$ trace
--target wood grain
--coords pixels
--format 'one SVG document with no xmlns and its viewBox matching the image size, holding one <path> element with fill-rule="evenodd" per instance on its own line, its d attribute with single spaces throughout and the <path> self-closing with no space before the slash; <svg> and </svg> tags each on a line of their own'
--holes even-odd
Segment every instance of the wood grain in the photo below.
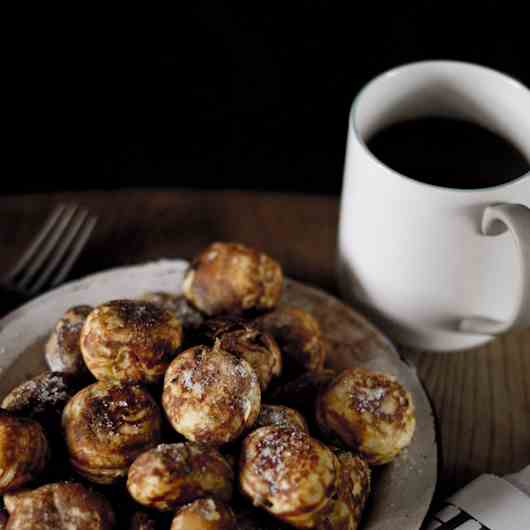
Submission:
<svg viewBox="0 0 530 530">
<path fill-rule="evenodd" d="M 75 201 L 99 215 L 100 221 L 92 239 L 72 272 L 72 278 L 119 265 L 133 264 L 162 257 L 190 257 L 211 240 L 236 240 L 260 247 L 281 261 L 288 276 L 334 291 L 335 244 L 338 215 L 338 199 L 327 197 L 230 191 L 222 192 L 200 192 L 176 190 L 160 190 L 154 191 L 128 190 L 116 192 L 98 192 L 0 197 L 0 246 L 0 271 L 5 270 L 14 261 L 53 206 L 62 201 Z M 530 330 L 512 333 L 478 349 L 444 354 L 403 350 L 403 354 L 414 363 L 432 401 L 437 419 L 441 462 L 439 478 L 439 496 L 451 492 L 481 473 L 488 472 L 503 474 L 517 470 L 530 462 Z"/>
<path fill-rule="evenodd" d="M 0 244 L 3 250 L 0 265 L 5 268 L 14 261 L 54 205 L 66 201 L 75 202 L 88 208 L 100 218 L 93 237 L 72 273 L 73 278 L 119 265 L 140 263 L 147 260 L 162 257 L 191 257 L 212 240 L 235 240 L 254 245 L 270 253 L 280 260 L 290 276 L 296 279 L 308 279 L 325 288 L 334 288 L 335 233 L 338 213 L 336 198 L 327 197 L 236 192 L 151 191 L 130 190 L 121 192 L 96 192 L 0 197 Z"/>
<path fill-rule="evenodd" d="M 516 471 L 530 462 L 530 331 L 511 333 L 477 349 L 443 354 L 403 350 L 404 355 L 416 364 L 420 378 L 424 384 L 433 404 L 437 420 L 440 445 L 441 469 L 439 495 L 443 495 L 455 490 L 484 472 L 504 474 Z"/>
</svg>

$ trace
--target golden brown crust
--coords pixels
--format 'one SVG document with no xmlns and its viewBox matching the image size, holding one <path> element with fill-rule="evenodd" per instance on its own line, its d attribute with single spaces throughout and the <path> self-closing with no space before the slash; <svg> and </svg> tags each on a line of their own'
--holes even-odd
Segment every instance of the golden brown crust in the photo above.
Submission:
<svg viewBox="0 0 530 530">
<path fill-rule="evenodd" d="M 150 292 L 146 293 L 142 296 L 142 300 L 148 302 L 152 303 L 166 310 L 172 311 L 181 322 L 185 331 L 191 331 L 196 330 L 204 323 L 204 318 L 202 314 L 189 304 L 184 295 L 177 295 L 165 292 L 156 291 L 158 292 Z"/>
<path fill-rule="evenodd" d="M 15 415 L 34 419 L 40 423 L 48 434 L 60 434 L 60 430 L 62 412 L 66 404 L 75 393 L 77 388 L 73 376 L 67 373 L 55 372 L 44 372 L 13 388 L 3 399 L 1 407 Z"/>
<path fill-rule="evenodd" d="M 255 323 L 259 328 L 273 337 L 279 345 L 282 355 L 286 372 L 289 376 L 296 375 L 306 372 L 317 372 L 323 369 L 325 358 L 325 347 L 321 332 L 320 326 L 314 317 L 302 309 L 288 306 L 280 306 L 275 310 L 256 319 Z"/>
<path fill-rule="evenodd" d="M 262 392 L 266 390 L 273 377 L 278 377 L 282 370 L 282 359 L 280 350 L 276 342 L 270 335 L 259 330 L 249 322 L 240 319 L 230 318 L 218 318 L 207 321 L 203 327 L 203 332 L 208 339 L 215 342 L 216 347 L 246 360 L 257 374 Z"/>
<path fill-rule="evenodd" d="M 46 466 L 49 456 L 47 439 L 41 426 L 34 420 L 16 417 L 0 409 L 0 495 L 19 488 L 29 483 L 41 474 Z"/>
<path fill-rule="evenodd" d="M 242 492 L 250 498 L 254 505 L 263 507 L 278 518 L 298 528 L 313 528 L 332 507 L 332 497 L 336 493 L 339 465 L 336 456 L 324 445 L 299 429 L 283 427 L 269 426 L 254 430 L 243 442 L 240 464 L 240 485 Z"/>
<path fill-rule="evenodd" d="M 401 384 L 392 376 L 386 374 L 373 372 L 362 368 L 354 368 L 345 370 L 335 378 L 325 391 L 321 393 L 317 401 L 316 415 L 319 426 L 324 433 L 338 436 L 343 443 L 359 451 L 370 464 L 377 465 L 389 462 L 405 447 L 411 442 L 415 427 L 415 412 L 411 396 Z"/>
<path fill-rule="evenodd" d="M 280 265 L 267 255 L 240 244 L 218 242 L 210 245 L 194 259 L 185 276 L 183 286 L 184 295 L 196 308 L 210 316 L 225 314 L 238 314 L 254 309 L 261 311 L 275 307 L 281 295 L 283 277 Z"/>
<path fill-rule="evenodd" d="M 231 509 L 220 501 L 212 498 L 206 498 L 197 500 L 180 508 L 176 513 L 171 526 L 171 530 L 236 530 L 236 519 Z"/>
<path fill-rule="evenodd" d="M 31 494 L 32 491 L 35 491 L 32 489 L 16 489 L 18 490 L 4 494 L 3 499 L 5 510 L 10 514 L 14 512 L 17 503 L 19 499 L 21 499 L 24 495 Z"/>
<path fill-rule="evenodd" d="M 162 403 L 167 416 L 174 429 L 189 440 L 206 445 L 217 446 L 233 441 L 246 429 L 254 423 L 259 413 L 261 402 L 261 394 L 258 380 L 254 371 L 246 361 L 221 350 L 204 346 L 197 346 L 182 353 L 172 362 L 166 373 L 162 398 Z"/>
<path fill-rule="evenodd" d="M 255 429 L 266 426 L 291 427 L 301 429 L 302 431 L 309 432 L 308 426 L 304 418 L 300 413 L 293 409 L 282 405 L 262 405 L 261 408 L 260 413 L 254 425 Z"/>
<path fill-rule="evenodd" d="M 337 497 L 333 502 L 333 508 L 318 525 L 318 530 L 357 530 L 370 490 L 370 470 L 366 462 L 358 456 L 354 455 L 350 452 L 337 449 L 333 449 L 338 458 L 340 465 L 339 479 L 338 484 Z"/>
<path fill-rule="evenodd" d="M 135 382 L 154 383 L 161 380 L 166 369 L 179 350 L 182 340 L 182 325 L 173 313 L 150 303 L 130 300 L 116 300 L 96 307 L 87 318 L 81 332 L 81 349 L 85 363 L 97 380 L 114 380 L 126 382 Z"/>
<path fill-rule="evenodd" d="M 128 491 L 137 502 L 147 507 L 163 511 L 173 510 L 179 505 L 204 496 L 212 496 L 228 502 L 231 498 L 234 478 L 232 468 L 219 452 L 215 449 L 202 447 L 189 443 L 180 443 L 176 444 L 162 444 L 142 454 L 134 461 L 129 470 L 127 484 Z"/>
<path fill-rule="evenodd" d="M 80 346 L 80 336 L 82 327 L 88 315 L 93 308 L 87 305 L 78 305 L 67 310 L 62 319 L 58 321 L 46 345 L 45 352 L 46 361 L 51 370 L 58 372 L 63 372 L 78 376 L 86 375 L 88 371 L 82 356 Z"/>
<path fill-rule="evenodd" d="M 6 530 L 111 530 L 114 525 L 115 518 L 111 507 L 104 498 L 88 490 L 80 484 L 74 483 L 56 483 L 40 487 L 20 497 L 16 504 L 14 511 L 10 515 Z"/>
<path fill-rule="evenodd" d="M 78 392 L 69 402 L 63 411 L 63 425 L 71 463 L 77 472 L 91 481 L 104 484 L 111 483 L 126 475 L 129 465 L 139 454 L 159 443 L 161 421 L 160 410 L 149 393 L 137 385 L 127 385 L 115 382 L 98 382 Z"/>
</svg>

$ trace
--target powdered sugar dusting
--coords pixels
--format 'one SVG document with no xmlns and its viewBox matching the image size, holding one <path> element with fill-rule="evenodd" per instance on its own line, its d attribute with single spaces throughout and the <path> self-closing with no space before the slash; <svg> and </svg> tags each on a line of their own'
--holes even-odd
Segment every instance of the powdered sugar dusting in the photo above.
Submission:
<svg viewBox="0 0 530 530">
<path fill-rule="evenodd" d="M 351 397 L 355 410 L 362 412 L 376 413 L 381 406 L 381 404 L 386 394 L 385 388 L 380 387 L 375 388 L 356 388 L 353 392 Z"/>
<path fill-rule="evenodd" d="M 179 377 L 183 387 L 186 391 L 194 394 L 197 398 L 201 399 L 203 395 L 204 391 L 204 385 L 208 382 L 201 378 L 198 380 L 197 374 L 194 374 L 194 369 L 186 369 L 181 372 Z"/>
<path fill-rule="evenodd" d="M 106 307 L 110 308 L 116 312 L 126 325 L 130 325 L 138 330 L 149 330 L 158 326 L 169 319 L 168 312 L 156 305 L 148 302 L 135 301 L 131 300 L 116 300 L 107 303 Z"/>
<path fill-rule="evenodd" d="M 306 427 L 302 418 L 296 410 L 280 405 L 262 405 L 260 413 L 256 423 L 260 426 L 269 426 L 271 425 L 285 427 L 294 427 L 306 430 Z"/>
<path fill-rule="evenodd" d="M 255 473 L 267 483 L 271 494 L 289 490 L 292 486 L 293 481 L 297 481 L 303 476 L 305 467 L 318 458 L 314 450 L 311 439 L 308 435 L 298 429 L 288 428 L 266 427 L 254 432 L 259 437 L 256 447 L 256 455 L 251 464 Z"/>
<path fill-rule="evenodd" d="M 50 407 L 54 408 L 63 407 L 72 395 L 72 391 L 66 382 L 64 374 L 59 373 L 49 372 L 38 376 L 23 383 L 11 391 L 11 393 L 4 399 L 3 406 L 9 410 L 16 411 L 27 408 L 31 409 L 31 413 L 42 413 Z"/>
<path fill-rule="evenodd" d="M 227 406 L 238 405 L 240 410 L 246 414 L 249 404 L 248 392 L 252 390 L 252 385 L 258 385 L 256 373 L 243 361 L 223 351 L 214 349 L 212 350 L 201 350 L 193 359 L 193 363 L 187 363 L 183 365 L 177 376 L 181 389 L 199 399 L 207 398 L 218 401 L 225 400 L 230 401 Z M 212 391 L 207 390 L 212 387 Z"/>
</svg>

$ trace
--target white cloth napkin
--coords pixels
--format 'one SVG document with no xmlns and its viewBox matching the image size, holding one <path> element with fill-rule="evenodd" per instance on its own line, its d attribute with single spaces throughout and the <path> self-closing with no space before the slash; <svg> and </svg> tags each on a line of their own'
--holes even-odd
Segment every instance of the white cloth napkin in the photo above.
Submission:
<svg viewBox="0 0 530 530">
<path fill-rule="evenodd" d="M 518 473 L 504 477 L 500 477 L 488 474 L 480 476 L 448 499 L 443 507 L 432 516 L 424 525 L 424 530 L 530 530 L 530 465 Z"/>
</svg>

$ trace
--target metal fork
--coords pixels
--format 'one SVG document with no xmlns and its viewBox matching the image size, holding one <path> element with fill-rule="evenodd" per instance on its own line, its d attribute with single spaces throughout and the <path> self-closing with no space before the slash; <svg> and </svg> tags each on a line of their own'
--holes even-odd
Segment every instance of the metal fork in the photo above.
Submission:
<svg viewBox="0 0 530 530">
<path fill-rule="evenodd" d="M 86 244 L 97 222 L 97 217 L 92 215 L 86 210 L 74 204 L 59 204 L 50 215 L 42 228 L 30 243 L 23 254 L 8 273 L 0 279 L 0 284 L 14 295 L 18 295 L 21 302 L 61 283 L 70 271 L 73 265 Z"/>
</svg>

